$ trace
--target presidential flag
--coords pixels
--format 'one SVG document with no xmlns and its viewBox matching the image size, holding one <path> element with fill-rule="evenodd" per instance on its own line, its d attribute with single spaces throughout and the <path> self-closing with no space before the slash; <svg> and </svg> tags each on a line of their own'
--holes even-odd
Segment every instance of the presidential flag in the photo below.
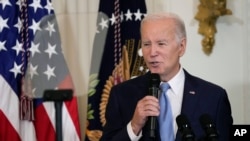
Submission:
<svg viewBox="0 0 250 141">
<path fill-rule="evenodd" d="M 85 140 L 98 141 L 102 134 L 102 128 L 106 122 L 105 115 L 106 105 L 108 101 L 110 89 L 115 85 L 122 82 L 137 76 L 143 74 L 147 71 L 140 49 L 140 23 L 142 19 L 146 16 L 146 5 L 144 0 L 100 0 L 96 27 L 97 27 L 96 33 L 93 46 L 92 58 L 89 83 L 88 98 L 88 107 L 86 137 L 88 138 Z"/>
<path fill-rule="evenodd" d="M 43 94 L 46 89 L 74 89 L 73 83 L 66 63 L 64 59 L 58 27 L 52 4 L 50 0 L 1 0 L 0 3 L 0 126 L 0 141 L 55 141 L 56 137 L 55 118 L 55 107 L 54 102 L 43 102 Z M 64 141 L 80 141 L 80 130 L 78 116 L 77 101 L 74 93 L 72 100 L 63 102 L 62 107 L 62 137 Z"/>
</svg>

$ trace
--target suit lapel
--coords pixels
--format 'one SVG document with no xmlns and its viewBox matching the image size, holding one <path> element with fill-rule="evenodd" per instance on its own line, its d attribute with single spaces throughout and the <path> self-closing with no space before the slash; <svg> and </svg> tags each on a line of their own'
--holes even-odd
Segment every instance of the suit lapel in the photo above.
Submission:
<svg viewBox="0 0 250 141">
<path fill-rule="evenodd" d="M 186 115 L 193 115 L 196 108 L 197 108 L 197 104 L 199 96 L 199 94 L 196 87 L 197 86 L 193 80 L 193 76 L 192 76 L 185 71 L 183 72 L 185 72 L 185 76 L 184 91 L 183 97 L 182 108 L 181 113 Z M 189 116 L 191 117 L 193 116 Z"/>
<path fill-rule="evenodd" d="M 195 113 L 194 113 L 197 107 L 198 103 L 199 96 L 199 92 L 197 90 L 197 85 L 195 80 L 193 76 L 191 76 L 188 72 L 184 70 L 185 76 L 184 88 L 183 97 L 181 113 L 182 114 L 186 115 L 188 117 L 193 117 Z M 176 140 L 176 141 L 180 141 L 182 140 L 181 135 L 179 131 L 177 131 Z"/>
</svg>

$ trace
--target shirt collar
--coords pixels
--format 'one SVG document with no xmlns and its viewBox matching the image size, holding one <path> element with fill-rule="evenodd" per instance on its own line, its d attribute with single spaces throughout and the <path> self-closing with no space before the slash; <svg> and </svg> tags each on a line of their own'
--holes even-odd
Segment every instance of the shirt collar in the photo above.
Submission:
<svg viewBox="0 0 250 141">
<path fill-rule="evenodd" d="M 182 67 L 180 67 L 180 69 L 178 73 L 170 80 L 168 82 L 174 94 L 178 94 L 180 93 L 179 91 L 183 89 L 184 85 L 185 75 Z"/>
</svg>

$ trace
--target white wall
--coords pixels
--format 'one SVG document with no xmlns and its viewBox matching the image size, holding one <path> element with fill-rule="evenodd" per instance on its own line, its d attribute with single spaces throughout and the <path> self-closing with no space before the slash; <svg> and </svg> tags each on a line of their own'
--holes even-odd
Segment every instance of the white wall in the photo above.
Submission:
<svg viewBox="0 0 250 141">
<path fill-rule="evenodd" d="M 249 84 L 249 71 L 245 71 L 249 69 L 249 54 L 246 53 L 249 52 L 246 35 L 247 36 L 246 30 L 249 25 L 247 25 L 246 6 L 248 5 L 247 1 L 236 1 L 228 0 L 228 9 L 232 10 L 233 14 L 232 16 L 224 16 L 219 18 L 216 25 L 217 29 L 216 39 L 216 43 L 214 47 L 213 52 L 210 56 L 204 54 L 201 49 L 202 48 L 200 43 L 202 36 L 197 33 L 198 26 L 198 22 L 193 20 L 194 15 L 197 11 L 196 6 L 197 6 L 196 1 L 188 1 L 175 0 L 175 2 L 171 3 L 171 10 L 177 13 L 184 18 L 187 24 L 188 40 L 188 50 L 185 57 L 182 60 L 183 66 L 193 73 L 199 76 L 208 80 L 216 83 L 222 86 L 227 90 L 232 107 L 234 123 L 244 123 L 249 122 L 249 109 L 247 113 L 247 99 L 249 99 L 249 91 L 247 91 Z M 180 1 L 185 7 L 180 7 Z"/>
<path fill-rule="evenodd" d="M 248 3 L 244 0 L 238 1 L 240 0 L 227 0 L 228 4 L 227 8 L 233 12 L 233 15 L 221 16 L 218 20 L 216 25 L 217 29 L 217 32 L 215 36 L 216 42 L 212 54 L 208 56 L 203 53 L 201 43 L 202 37 L 198 32 L 198 21 L 194 20 L 194 16 L 197 11 L 198 0 L 189 0 L 185 1 L 181 0 L 174 0 L 168 3 L 169 7 L 168 11 L 171 11 L 176 13 L 183 17 L 187 27 L 188 42 L 188 46 L 186 54 L 182 59 L 182 63 L 185 68 L 192 73 L 207 80 L 211 81 L 220 85 L 227 90 L 232 107 L 234 123 L 244 123 L 249 122 L 249 115 L 247 111 L 247 97 L 249 100 L 249 91 L 245 91 L 249 86 L 249 72 L 245 71 L 248 70 L 249 66 L 247 59 L 249 57 L 247 53 L 249 50 L 247 46 L 246 30 L 248 26 L 246 13 L 247 11 L 246 7 Z"/>
<path fill-rule="evenodd" d="M 212 53 L 209 57 L 203 53 L 201 44 L 202 36 L 198 32 L 198 22 L 194 18 L 200 0 L 146 0 L 147 4 L 148 12 L 163 11 L 170 11 L 179 14 L 184 20 L 186 24 L 188 39 L 188 45 L 186 54 L 182 59 L 182 63 L 183 67 L 193 74 L 202 78 L 220 85 L 226 89 L 231 103 L 234 121 L 235 124 L 245 124 L 250 123 L 250 68 L 250 50 L 248 46 L 250 45 L 249 35 L 250 31 L 250 10 L 247 10 L 250 5 L 250 0 L 227 0 L 227 8 L 233 12 L 233 15 L 219 17 L 216 25 L 217 29 L 217 32 L 215 36 L 216 42 Z M 59 24 L 66 57 L 76 88 L 78 95 L 79 105 L 80 121 L 82 130 L 82 134 L 84 137 L 84 132 L 86 116 L 86 112 L 88 79 L 90 60 L 91 56 L 93 39 L 95 34 L 95 26 L 97 11 L 98 10 L 99 0 L 89 0 L 85 1 L 79 0 L 55 0 L 53 1 Z"/>
</svg>

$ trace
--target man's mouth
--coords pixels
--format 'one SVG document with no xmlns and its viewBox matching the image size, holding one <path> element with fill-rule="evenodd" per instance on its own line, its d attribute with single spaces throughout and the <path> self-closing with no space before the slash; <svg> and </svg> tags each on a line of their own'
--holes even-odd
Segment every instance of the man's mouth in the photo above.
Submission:
<svg viewBox="0 0 250 141">
<path fill-rule="evenodd" d="M 152 61 L 151 63 L 150 61 L 150 65 L 153 67 L 157 67 L 160 63 L 156 61 Z"/>
</svg>

